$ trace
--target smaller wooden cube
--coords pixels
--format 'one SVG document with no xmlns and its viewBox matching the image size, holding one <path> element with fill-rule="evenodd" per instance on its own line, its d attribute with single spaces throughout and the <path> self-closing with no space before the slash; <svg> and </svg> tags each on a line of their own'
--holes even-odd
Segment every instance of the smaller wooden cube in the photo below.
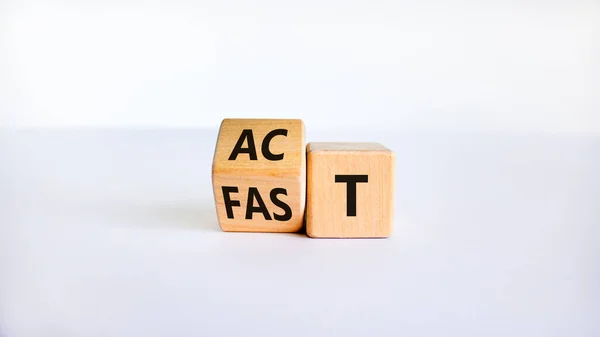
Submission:
<svg viewBox="0 0 600 337">
<path fill-rule="evenodd" d="M 395 156 L 392 151 L 378 143 L 308 143 L 307 148 L 307 201 L 306 228 L 308 236 L 318 238 L 381 238 L 390 236 L 393 228 L 393 211 Z"/>
</svg>

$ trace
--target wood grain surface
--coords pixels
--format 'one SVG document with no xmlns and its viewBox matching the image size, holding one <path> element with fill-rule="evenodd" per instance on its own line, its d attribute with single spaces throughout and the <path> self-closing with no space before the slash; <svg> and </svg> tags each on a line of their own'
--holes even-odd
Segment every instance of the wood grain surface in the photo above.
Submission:
<svg viewBox="0 0 600 337">
<path fill-rule="evenodd" d="M 268 232 L 296 232 L 302 229 L 305 211 L 306 179 L 305 132 L 302 120 L 294 119 L 224 119 L 220 128 L 214 155 L 212 173 L 213 190 L 219 223 L 223 231 Z M 229 190 L 228 197 L 234 202 L 239 202 L 239 206 L 231 205 L 229 217 L 224 187 Z M 251 212 L 247 211 L 249 206 L 254 207 Z M 236 154 L 234 148 L 243 151 Z M 265 207 L 261 208 L 262 203 Z"/>
<path fill-rule="evenodd" d="M 393 228 L 393 209 L 395 156 L 393 152 L 379 143 L 309 143 L 307 147 L 307 211 L 306 224 L 307 234 L 312 237 L 331 238 L 373 238 L 390 236 Z M 351 212 L 353 200 L 348 200 L 348 194 L 353 187 L 348 185 L 355 186 L 355 210 Z M 359 180 L 353 183 L 345 180 Z"/>
</svg>

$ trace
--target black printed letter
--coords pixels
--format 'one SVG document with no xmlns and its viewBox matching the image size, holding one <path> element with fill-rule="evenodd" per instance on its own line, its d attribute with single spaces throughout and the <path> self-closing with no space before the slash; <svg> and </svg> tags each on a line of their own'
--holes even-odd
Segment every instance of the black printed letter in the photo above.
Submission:
<svg viewBox="0 0 600 337">
<path fill-rule="evenodd" d="M 261 212 L 264 216 L 265 220 L 272 220 L 269 214 L 268 210 L 261 197 L 256 187 L 249 187 L 247 204 L 246 215 L 245 219 L 251 220 L 254 212 Z M 253 206 L 255 197 L 256 198 L 258 205 L 257 207 Z"/>
<path fill-rule="evenodd" d="M 288 130 L 284 129 L 276 129 L 271 131 L 265 136 L 265 137 L 262 143 L 262 153 L 265 158 L 271 161 L 275 161 L 282 160 L 284 156 L 284 154 L 275 154 L 271 153 L 269 148 L 269 144 L 273 137 L 277 136 L 278 135 L 286 136 L 287 138 Z"/>
<path fill-rule="evenodd" d="M 243 153 L 248 153 L 251 160 L 257 160 L 257 155 L 254 141 L 253 134 L 251 129 L 244 129 L 241 134 L 233 150 L 228 159 L 229 160 L 236 160 L 238 154 Z M 248 147 L 244 148 L 242 147 L 246 138 L 248 139 Z"/>
<path fill-rule="evenodd" d="M 368 175 L 335 175 L 335 183 L 347 183 L 347 216 L 356 216 L 356 183 L 368 183 Z"/>
<path fill-rule="evenodd" d="M 241 203 L 237 200 L 231 200 L 229 193 L 238 193 L 238 188 L 233 186 L 222 186 L 222 190 L 223 194 L 224 202 L 226 208 L 227 218 L 229 219 L 233 219 L 234 217 L 233 212 L 233 208 L 234 206 L 239 207 Z"/>
<path fill-rule="evenodd" d="M 292 211 L 288 204 L 278 199 L 277 196 L 279 194 L 287 195 L 286 189 L 282 188 L 274 188 L 270 193 L 270 197 L 273 204 L 279 207 L 284 211 L 284 215 L 279 215 L 274 212 L 274 219 L 280 221 L 289 221 L 292 217 Z"/>
</svg>

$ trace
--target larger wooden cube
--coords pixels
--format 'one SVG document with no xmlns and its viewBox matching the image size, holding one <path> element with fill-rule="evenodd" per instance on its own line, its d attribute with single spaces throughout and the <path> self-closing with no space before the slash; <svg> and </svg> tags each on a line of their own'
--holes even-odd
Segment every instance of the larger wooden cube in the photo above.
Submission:
<svg viewBox="0 0 600 337">
<path fill-rule="evenodd" d="M 306 166 L 305 143 L 305 133 L 303 121 L 296 119 L 226 119 L 221 123 L 213 161 L 212 175 L 213 189 L 219 223 L 223 231 L 252 232 L 297 232 L 302 228 L 305 210 Z"/>
<path fill-rule="evenodd" d="M 373 238 L 388 237 L 393 231 L 393 203 L 395 157 L 392 151 L 377 143 L 309 143 L 307 147 L 307 207 L 306 224 L 307 234 L 312 237 L 333 238 Z"/>
</svg>

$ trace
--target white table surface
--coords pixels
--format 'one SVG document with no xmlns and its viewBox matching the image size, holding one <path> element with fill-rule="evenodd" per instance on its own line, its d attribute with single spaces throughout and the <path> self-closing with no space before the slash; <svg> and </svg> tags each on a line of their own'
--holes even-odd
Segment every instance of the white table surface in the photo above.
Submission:
<svg viewBox="0 0 600 337">
<path fill-rule="evenodd" d="M 443 134 L 394 131 L 307 131 L 308 141 L 378 141 L 394 150 L 397 156 L 395 233 L 390 239 L 368 240 L 311 239 L 301 234 L 223 233 L 218 227 L 211 188 L 210 170 L 217 130 L 122 130 L 0 130 L 0 336 L 83 336 L 333 336 L 600 336 L 600 137 L 576 135 Z"/>
</svg>

